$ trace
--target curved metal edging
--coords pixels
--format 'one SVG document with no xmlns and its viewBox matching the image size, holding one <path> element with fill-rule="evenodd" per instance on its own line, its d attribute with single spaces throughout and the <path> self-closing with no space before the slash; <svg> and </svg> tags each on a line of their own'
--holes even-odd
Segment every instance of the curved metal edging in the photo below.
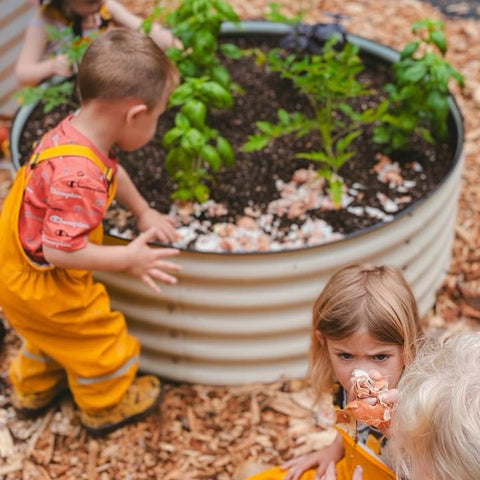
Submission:
<svg viewBox="0 0 480 480">
<path fill-rule="evenodd" d="M 377 225 L 336 242 L 318 246 L 280 252 L 234 254 L 182 251 L 178 261 L 183 267 L 176 286 L 163 286 L 161 295 L 154 295 L 141 283 L 125 274 L 104 272 L 95 274 L 109 289 L 113 307 L 125 312 L 131 333 L 139 338 L 142 345 L 141 369 L 176 380 L 220 384 L 273 381 L 284 375 L 295 377 L 305 374 L 309 338 L 311 307 L 314 299 L 333 272 L 347 263 L 389 263 L 401 269 L 415 294 L 421 316 L 434 304 L 436 290 L 440 285 L 449 266 L 462 164 L 463 127 L 461 115 L 452 97 L 449 104 L 457 135 L 455 158 L 450 171 L 429 195 L 414 203 L 388 224 Z M 349 35 L 349 40 L 359 45 L 362 49 L 387 61 L 395 61 L 397 52 L 367 39 Z M 291 26 L 254 21 L 242 23 L 241 32 L 280 35 L 288 32 Z M 240 32 L 236 26 L 225 24 L 221 30 L 227 34 Z M 29 113 L 19 113 L 14 122 L 16 131 Z"/>
<path fill-rule="evenodd" d="M 40 101 L 38 101 L 21 107 L 16 112 L 12 120 L 10 132 L 10 140 L 9 144 L 11 159 L 16 171 L 21 167 L 21 157 L 19 149 L 20 140 L 23 129 L 26 122 L 29 117 Z M 56 85 L 66 80 L 65 78 L 60 76 L 55 76 L 43 84 L 49 84 Z"/>
</svg>

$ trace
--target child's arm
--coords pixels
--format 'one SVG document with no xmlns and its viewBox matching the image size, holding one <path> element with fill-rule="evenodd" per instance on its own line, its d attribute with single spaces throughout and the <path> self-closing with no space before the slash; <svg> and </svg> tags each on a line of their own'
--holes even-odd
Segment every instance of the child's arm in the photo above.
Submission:
<svg viewBox="0 0 480 480">
<path fill-rule="evenodd" d="M 117 26 L 121 26 L 133 29 L 138 29 L 142 21 L 142 19 L 128 11 L 123 5 L 114 0 L 108 0 L 105 2 L 114 22 Z M 150 32 L 150 36 L 160 48 L 165 50 L 171 47 L 175 47 L 180 48 L 182 43 L 167 30 L 154 23 Z"/>
<path fill-rule="evenodd" d="M 151 208 L 147 202 L 142 196 L 133 183 L 128 174 L 123 167 L 119 165 L 117 175 L 117 188 L 116 199 L 133 213 L 137 220 L 137 224 L 140 231 L 144 231 L 151 227 L 155 227 L 158 232 L 158 239 L 162 242 L 171 243 L 178 237 L 175 229 L 176 223 L 172 217 L 162 214 Z"/>
<path fill-rule="evenodd" d="M 27 28 L 21 50 L 15 66 L 15 74 L 18 81 L 21 85 L 28 86 L 33 86 L 46 79 L 56 75 L 67 77 L 71 75 L 72 71 L 65 56 L 61 55 L 45 59 L 44 57 L 48 41 L 46 29 L 40 12 L 37 12 Z"/>
<path fill-rule="evenodd" d="M 177 282 L 176 278 L 164 271 L 179 272 L 180 268 L 177 264 L 167 261 L 162 258 L 179 254 L 179 250 L 167 248 L 152 248 L 147 244 L 159 236 L 155 228 L 152 228 L 140 235 L 126 246 L 106 246 L 89 243 L 83 248 L 75 251 L 64 251 L 43 245 L 43 255 L 48 262 L 60 268 L 65 268 L 104 271 L 125 271 L 141 280 L 154 291 L 158 293 L 160 289 L 155 281 L 159 281 L 168 284 L 173 284 Z"/>
<path fill-rule="evenodd" d="M 302 475 L 306 470 L 317 467 L 316 476 L 315 478 L 321 478 L 324 474 L 330 462 L 336 463 L 344 456 L 344 450 L 343 441 L 341 435 L 337 433 L 335 438 L 331 445 L 325 447 L 318 451 L 310 453 L 288 461 L 283 464 L 281 468 L 288 471 L 285 475 L 283 480 L 299 480 Z"/>
</svg>

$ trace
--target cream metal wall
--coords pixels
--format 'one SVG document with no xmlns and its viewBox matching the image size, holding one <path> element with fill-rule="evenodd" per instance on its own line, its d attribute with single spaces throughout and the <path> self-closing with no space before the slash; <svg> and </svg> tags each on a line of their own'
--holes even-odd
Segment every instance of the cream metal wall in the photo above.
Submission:
<svg viewBox="0 0 480 480">
<path fill-rule="evenodd" d="M 27 0 L 0 0 L 0 114 L 8 115 L 14 113 L 18 105 L 16 101 L 12 98 L 12 94 L 18 89 L 18 84 L 14 76 L 14 65 L 22 44 L 25 29 L 31 17 L 31 9 L 32 2 Z"/>
<path fill-rule="evenodd" d="M 125 274 L 98 273 L 96 277 L 107 285 L 112 297 L 112 305 L 126 314 L 130 331 L 142 344 L 141 367 L 158 375 L 178 380 L 214 384 L 231 384 L 260 381 L 274 381 L 283 375 L 299 377 L 305 374 L 309 343 L 310 311 L 314 300 L 331 274 L 345 264 L 368 262 L 394 265 L 401 269 L 414 292 L 422 317 L 433 306 L 436 292 L 449 268 L 462 162 L 459 162 L 447 181 L 430 197 L 415 209 L 398 220 L 355 238 L 313 248 L 275 254 L 254 254 L 234 255 L 182 252 L 178 260 L 183 269 L 176 286 L 164 286 L 161 295 L 154 295 L 140 282 Z"/>
</svg>

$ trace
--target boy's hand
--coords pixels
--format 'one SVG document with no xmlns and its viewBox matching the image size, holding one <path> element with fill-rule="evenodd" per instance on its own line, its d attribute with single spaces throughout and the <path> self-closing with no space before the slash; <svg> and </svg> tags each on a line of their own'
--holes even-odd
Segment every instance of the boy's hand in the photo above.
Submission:
<svg viewBox="0 0 480 480">
<path fill-rule="evenodd" d="M 179 237 L 175 229 L 177 223 L 175 219 L 167 215 L 159 213 L 157 210 L 150 208 L 146 208 L 137 218 L 137 224 L 140 231 L 143 232 L 153 227 L 157 230 L 157 239 L 163 243 L 172 243 Z"/>
<path fill-rule="evenodd" d="M 158 281 L 169 284 L 173 284 L 177 283 L 177 278 L 165 272 L 164 270 L 174 273 L 180 271 L 181 267 L 173 262 L 161 260 L 165 257 L 173 256 L 178 254 L 179 250 L 171 248 L 154 248 L 149 246 L 148 243 L 160 237 L 156 228 L 153 227 L 139 235 L 136 239 L 129 243 L 127 247 L 128 251 L 128 257 L 131 259 L 129 268 L 127 268 L 127 272 L 140 279 L 156 293 L 161 291 L 156 282 Z"/>
</svg>

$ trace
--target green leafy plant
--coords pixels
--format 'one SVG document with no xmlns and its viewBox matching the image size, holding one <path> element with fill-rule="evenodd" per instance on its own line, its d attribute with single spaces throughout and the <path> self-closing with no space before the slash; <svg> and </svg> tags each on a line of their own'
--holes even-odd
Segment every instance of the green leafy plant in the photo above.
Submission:
<svg viewBox="0 0 480 480">
<path fill-rule="evenodd" d="M 20 102 L 23 105 L 31 104 L 40 100 L 44 101 L 43 111 L 47 113 L 57 106 L 63 103 L 68 103 L 73 91 L 73 82 L 65 82 L 57 83 L 53 81 L 45 81 L 34 87 L 25 87 L 16 92 L 15 96 Z M 86 49 L 93 39 L 98 34 L 94 32 L 82 38 L 74 35 L 71 27 L 66 27 L 62 29 L 58 29 L 50 26 L 46 26 L 48 39 L 57 43 L 56 55 L 64 54 L 75 73 L 79 63 Z"/>
<path fill-rule="evenodd" d="M 388 94 L 388 109 L 382 117 L 382 124 L 377 126 L 374 130 L 374 141 L 381 144 L 387 144 L 389 148 L 396 149 L 407 146 L 414 133 L 418 134 L 428 142 L 433 143 L 435 138 L 444 139 L 447 131 L 448 99 L 448 83 L 453 78 L 462 88 L 464 84 L 463 76 L 450 65 L 445 58 L 447 47 L 446 39 L 443 30 L 443 22 L 436 20 L 424 19 L 412 25 L 412 31 L 420 38 L 407 44 L 401 52 L 400 58 L 393 66 L 393 73 L 394 81 L 385 87 Z"/>
<path fill-rule="evenodd" d="M 43 101 L 43 109 L 44 113 L 47 113 L 57 106 L 61 104 L 69 102 L 69 99 L 73 91 L 73 82 L 63 82 L 59 84 L 52 84 L 45 82 L 33 87 L 25 87 L 16 92 L 15 96 L 22 105 L 26 105 L 35 103 L 39 101 Z"/>
<path fill-rule="evenodd" d="M 321 55 L 307 55 L 299 56 L 294 53 L 285 56 L 282 51 L 276 49 L 269 52 L 265 57 L 268 70 L 278 72 L 284 78 L 291 80 L 295 88 L 307 97 L 312 108 L 313 115 L 296 112 L 290 113 L 282 109 L 278 110 L 278 124 L 262 121 L 256 123 L 258 133 L 250 136 L 243 149 L 246 153 L 261 149 L 280 136 L 292 134 L 300 138 L 311 132 L 318 132 L 322 141 L 310 151 L 298 153 L 297 157 L 307 159 L 319 164 L 317 172 L 327 180 L 331 197 L 336 207 L 340 205 L 343 182 L 337 173 L 344 163 L 354 155 L 349 146 L 359 136 L 366 125 L 376 122 L 386 107 L 386 103 L 382 103 L 377 109 L 368 108 L 357 113 L 346 103 L 348 99 L 368 94 L 369 90 L 355 79 L 363 68 L 358 52 L 358 47 L 346 42 L 341 50 L 336 49 L 337 37 L 332 37 L 325 45 Z"/>
<path fill-rule="evenodd" d="M 176 189 L 171 196 L 175 200 L 195 200 L 202 202 L 208 199 L 209 189 L 207 182 L 213 180 L 212 174 L 224 166 L 232 166 L 234 159 L 230 143 L 215 130 L 207 126 L 208 112 L 214 109 L 232 108 L 233 102 L 232 93 L 241 90 L 231 81 L 229 71 L 221 65 L 218 53 L 233 58 L 240 58 L 241 52 L 235 45 L 226 43 L 219 45 L 218 39 L 222 22 L 227 21 L 236 23 L 240 20 L 229 4 L 222 0 L 184 0 L 177 9 L 168 16 L 166 23 L 183 45 L 182 49 L 170 48 L 167 52 L 181 74 L 181 82 L 171 97 L 170 106 L 178 107 L 174 127 L 165 133 L 162 142 L 167 151 L 166 162 L 166 170 L 176 183 Z"/>
</svg>

